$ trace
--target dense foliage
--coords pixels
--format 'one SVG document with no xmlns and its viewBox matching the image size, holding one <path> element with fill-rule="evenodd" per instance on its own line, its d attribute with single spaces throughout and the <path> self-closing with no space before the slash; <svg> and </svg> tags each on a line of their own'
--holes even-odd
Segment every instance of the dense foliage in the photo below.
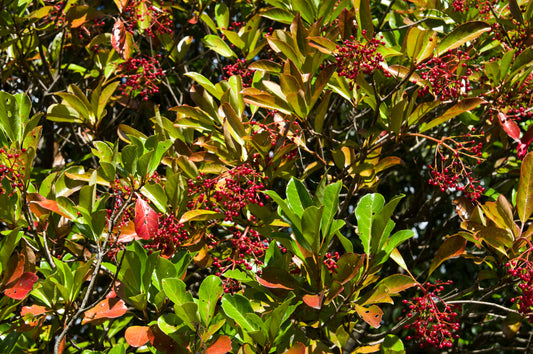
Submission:
<svg viewBox="0 0 533 354">
<path fill-rule="evenodd" d="M 320 0 L 172 0 L 57 1 L 6 0 L 0 2 L 0 292 L 0 352 L 110 353 L 143 352 L 186 353 L 230 353 L 511 352 L 531 350 L 533 311 L 533 168 L 531 102 L 533 91 L 533 2 L 525 0 Z"/>
</svg>

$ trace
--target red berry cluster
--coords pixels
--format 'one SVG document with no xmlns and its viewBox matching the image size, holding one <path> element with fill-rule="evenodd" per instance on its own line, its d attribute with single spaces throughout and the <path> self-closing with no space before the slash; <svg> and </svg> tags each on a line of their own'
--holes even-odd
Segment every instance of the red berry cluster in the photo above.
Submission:
<svg viewBox="0 0 533 354">
<path fill-rule="evenodd" d="M 159 92 L 158 86 L 162 77 L 164 76 L 163 70 L 159 66 L 159 61 L 160 55 L 156 57 L 149 57 L 131 58 L 119 65 L 122 72 L 123 83 L 121 85 L 119 89 L 122 95 L 127 96 L 135 96 L 140 94 L 143 100 L 148 100 L 148 96 Z"/>
<path fill-rule="evenodd" d="M 474 201 L 479 198 L 485 189 L 479 185 L 480 181 L 473 177 L 471 166 L 466 163 L 465 158 L 469 159 L 473 159 L 479 164 L 481 160 L 483 144 L 475 140 L 473 135 L 468 134 L 461 137 L 453 137 L 445 138 L 438 143 L 435 152 L 435 160 L 434 165 L 428 165 L 431 177 L 428 181 L 429 184 L 439 188 L 443 193 L 447 190 L 456 190 L 462 192 L 469 198 Z M 471 130 L 475 133 L 475 127 Z"/>
<path fill-rule="evenodd" d="M 224 245 L 219 249 L 221 252 L 221 257 L 213 257 L 213 266 L 217 268 L 216 275 L 221 276 L 226 270 L 238 267 L 247 271 L 255 271 L 260 274 L 260 268 L 263 264 L 263 258 L 269 246 L 269 241 L 256 230 L 248 226 L 243 230 L 233 227 L 229 228 L 229 239 L 220 242 Z"/>
<path fill-rule="evenodd" d="M 297 136 L 302 132 L 298 122 L 294 121 L 291 123 L 289 122 L 276 112 L 269 112 L 263 123 L 256 121 L 250 121 L 249 124 L 254 127 L 252 131 L 253 136 L 266 133 L 266 140 L 262 145 L 270 144 L 273 148 L 276 146 L 280 137 L 285 135 L 286 140 L 281 143 L 280 148 L 287 151 L 282 157 L 283 160 L 290 161 L 296 158 L 298 154 L 296 142 Z M 268 165 L 271 157 L 268 157 L 263 165 Z M 286 125 L 291 124 L 290 127 Z"/>
<path fill-rule="evenodd" d="M 144 33 L 151 38 L 156 38 L 156 36 L 166 33 L 172 33 L 174 28 L 172 17 L 172 12 L 170 7 L 165 8 L 159 5 L 155 6 L 151 1 L 145 0 L 131 0 L 122 10 L 122 14 L 126 28 L 129 32 L 134 33 L 136 27 L 138 22 L 150 23 L 148 27 L 144 29 Z"/>
<path fill-rule="evenodd" d="M 491 6 L 498 2 L 498 0 L 487 0 L 483 1 L 475 0 L 453 0 L 451 5 L 454 12 L 468 12 L 471 7 L 473 7 L 478 10 L 480 14 L 489 14 Z"/>
<path fill-rule="evenodd" d="M 531 119 L 533 115 L 531 108 L 533 105 L 533 74 L 531 74 L 524 80 L 517 80 L 517 82 L 497 87 L 497 91 L 490 98 L 495 108 L 494 111 L 506 112 L 506 117 L 512 117 L 515 121 L 520 121 L 524 119 Z"/>
<path fill-rule="evenodd" d="M 518 311 L 524 316 L 528 316 L 529 323 L 533 323 L 533 261 L 531 260 L 533 248 L 529 248 L 525 253 L 525 254 L 505 264 L 508 269 L 509 274 L 514 277 L 518 278 L 518 288 L 523 295 L 510 299 L 514 303 L 518 303 Z"/>
<path fill-rule="evenodd" d="M 9 195 L 13 195 L 17 188 L 21 191 L 24 187 L 25 163 L 23 160 L 23 155 L 27 150 L 23 148 L 20 150 L 7 150 L 3 148 L 0 148 L 0 183 L 7 179 L 11 188 Z M 6 191 L 3 187 L 3 182 L 0 185 L 0 194 L 6 193 Z"/>
<path fill-rule="evenodd" d="M 337 69 L 339 76 L 343 76 L 350 80 L 350 85 L 352 89 L 359 73 L 371 74 L 378 70 L 382 71 L 386 76 L 390 76 L 389 72 L 384 70 L 384 68 L 381 64 L 384 60 L 383 55 L 377 51 L 379 47 L 386 44 L 377 38 L 369 39 L 365 37 L 365 41 L 359 41 L 352 35 L 349 39 L 345 40 L 342 45 L 338 45 L 336 57 Z M 367 35 L 364 29 L 362 32 L 363 36 Z"/>
<path fill-rule="evenodd" d="M 329 252 L 325 254 L 325 259 L 323 260 L 323 264 L 325 265 L 329 272 L 333 273 L 336 272 L 337 266 L 337 261 L 338 261 L 340 257 L 338 251 L 333 254 Z"/>
<path fill-rule="evenodd" d="M 241 217 L 248 218 L 243 214 L 245 206 L 252 204 L 263 206 L 262 198 L 260 194 L 265 188 L 263 181 L 269 178 L 262 175 L 253 169 L 247 163 L 234 168 L 219 176 L 214 178 L 207 178 L 203 173 L 194 180 L 188 179 L 188 195 L 191 199 L 187 205 L 189 210 L 197 209 L 212 210 L 224 214 L 224 221 L 233 221 L 237 217 Z M 250 221 L 255 221 L 255 216 L 249 215 Z"/>
<path fill-rule="evenodd" d="M 254 72 L 248 69 L 246 65 L 246 59 L 238 59 L 236 63 L 227 65 L 223 67 L 224 75 L 222 80 L 228 80 L 232 76 L 236 75 L 240 75 L 242 79 L 243 87 L 250 87 L 253 79 Z"/>
<path fill-rule="evenodd" d="M 166 255 L 171 256 L 175 253 L 176 249 L 182 245 L 182 243 L 189 239 L 189 232 L 174 214 L 163 214 L 159 213 L 159 225 L 156 236 L 148 241 L 144 248 L 154 251 L 160 250 L 162 255 Z"/>
<path fill-rule="evenodd" d="M 419 96 L 423 96 L 431 92 L 438 99 L 443 100 L 457 99 L 461 97 L 466 97 L 471 90 L 469 77 L 472 73 L 472 69 L 468 68 L 467 63 L 470 58 L 467 53 L 457 49 L 456 54 L 447 54 L 440 57 L 433 57 L 423 62 L 417 66 L 417 72 L 425 85 L 419 92 Z M 464 69 L 462 74 L 458 76 L 457 72 L 460 67 Z"/>
<path fill-rule="evenodd" d="M 413 329 L 415 333 L 406 337 L 407 340 L 413 340 L 417 342 L 421 348 L 428 347 L 435 347 L 440 349 L 451 348 L 454 340 L 460 337 L 456 333 L 460 327 L 457 317 L 457 313 L 458 305 L 452 306 L 445 303 L 439 296 L 444 289 L 444 285 L 450 285 L 453 281 L 444 282 L 438 281 L 434 284 L 426 283 L 424 289 L 420 284 L 419 286 L 424 293 L 421 297 L 414 297 L 411 301 L 407 300 L 403 300 L 404 304 L 409 305 L 409 311 L 406 317 L 412 317 L 416 320 L 403 328 L 408 329 Z"/>
</svg>

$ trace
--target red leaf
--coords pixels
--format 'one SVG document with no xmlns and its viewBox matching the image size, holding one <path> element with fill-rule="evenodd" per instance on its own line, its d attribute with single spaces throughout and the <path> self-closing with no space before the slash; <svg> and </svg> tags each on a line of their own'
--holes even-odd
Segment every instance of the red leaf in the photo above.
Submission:
<svg viewBox="0 0 533 354">
<path fill-rule="evenodd" d="M 135 231 L 142 239 L 147 240 L 154 237 L 156 234 L 158 229 L 159 219 L 158 214 L 153 210 L 151 208 L 146 201 L 142 200 L 141 198 L 137 198 L 136 206 L 135 211 Z"/>
<path fill-rule="evenodd" d="M 30 272 L 26 272 L 21 275 L 21 277 L 16 281 L 15 285 L 5 290 L 4 294 L 9 297 L 16 300 L 21 300 L 25 298 L 28 293 L 32 290 L 34 283 L 38 280 L 38 276 L 34 273 Z"/>
<path fill-rule="evenodd" d="M 35 316 L 41 315 L 47 312 L 47 308 L 43 306 L 37 305 L 34 305 L 30 306 L 24 306 L 21 311 L 21 316 L 23 316 L 29 313 Z"/>
<path fill-rule="evenodd" d="M 303 302 L 310 307 L 317 309 L 321 309 L 323 297 L 323 294 L 311 295 L 308 294 L 303 296 Z"/>
<path fill-rule="evenodd" d="M 355 304 L 355 308 L 360 317 L 366 322 L 370 325 L 375 328 L 379 328 L 381 324 L 381 320 L 383 312 L 378 306 L 374 305 L 370 306 L 371 307 L 366 308 L 362 306 Z"/>
<path fill-rule="evenodd" d="M 517 154 L 520 159 L 522 159 L 526 156 L 528 149 L 530 145 L 533 141 L 533 124 L 529 126 L 529 127 L 525 134 L 523 135 L 517 148 Z"/>
<path fill-rule="evenodd" d="M 113 27 L 111 35 L 111 44 L 114 49 L 119 53 L 123 52 L 123 48 L 125 41 L 125 28 L 124 24 L 121 20 L 117 20 L 119 21 L 116 21 Z"/>
<path fill-rule="evenodd" d="M 106 320 L 112 318 L 118 318 L 122 316 L 127 312 L 127 308 L 123 300 L 115 298 L 110 299 L 105 299 L 101 301 L 95 306 L 85 312 L 84 317 L 82 321 L 82 325 L 88 323 L 103 319 Z"/>
<path fill-rule="evenodd" d="M 19 332 L 25 332 L 30 330 L 37 326 L 41 326 L 45 318 L 43 315 L 47 313 L 47 312 L 51 310 L 43 306 L 35 305 L 30 306 L 24 306 L 21 311 L 20 314 L 22 318 L 18 323 L 14 323 L 15 327 L 14 328 Z"/>
<path fill-rule="evenodd" d="M 125 338 L 128 344 L 134 347 L 139 347 L 145 344 L 149 341 L 153 341 L 154 337 L 150 327 L 144 326 L 133 326 L 127 328 L 125 332 Z"/>
<path fill-rule="evenodd" d="M 304 354 L 306 353 L 306 349 L 304 344 L 300 342 L 295 342 L 292 347 L 285 352 L 283 353 L 286 354 Z"/>
<path fill-rule="evenodd" d="M 126 29 L 123 22 L 119 20 L 114 23 L 111 35 L 111 44 L 114 49 L 120 54 L 123 59 L 127 59 L 131 56 L 132 39 L 132 35 Z"/>
<path fill-rule="evenodd" d="M 521 132 L 519 127 L 514 120 L 513 120 L 509 118 L 504 114 L 500 112 L 499 111 L 498 116 L 498 117 L 500 124 L 504 130 L 508 135 L 510 137 L 515 140 L 519 140 L 520 138 L 520 134 Z"/>
<path fill-rule="evenodd" d="M 227 336 L 221 336 L 206 350 L 205 354 L 224 354 L 230 352 L 232 348 L 231 343 L 231 339 Z"/>
</svg>

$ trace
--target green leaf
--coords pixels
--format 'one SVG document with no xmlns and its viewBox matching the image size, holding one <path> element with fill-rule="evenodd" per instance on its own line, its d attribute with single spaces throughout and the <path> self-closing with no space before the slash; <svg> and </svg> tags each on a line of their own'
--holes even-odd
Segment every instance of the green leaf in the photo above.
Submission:
<svg viewBox="0 0 533 354">
<path fill-rule="evenodd" d="M 301 223 L 300 219 L 296 213 L 292 211 L 287 202 L 280 197 L 275 191 L 269 191 L 264 192 L 278 204 L 278 208 L 280 212 L 280 216 L 286 218 L 288 222 L 296 228 L 301 229 Z"/>
<path fill-rule="evenodd" d="M 259 329 L 257 325 L 254 321 L 249 319 L 246 315 L 249 314 L 253 314 L 254 312 L 248 299 L 242 295 L 238 294 L 233 295 L 225 294 L 222 298 L 222 308 L 227 316 L 231 318 L 241 327 L 247 332 L 251 332 L 255 331 Z"/>
<path fill-rule="evenodd" d="M 193 302 L 193 298 L 191 294 L 186 291 L 186 285 L 181 279 L 175 278 L 166 278 L 162 280 L 162 288 L 166 295 L 174 304 L 179 305 L 183 305 L 184 303 Z"/>
<path fill-rule="evenodd" d="M 105 114 L 105 108 L 107 104 L 117 88 L 120 84 L 120 81 L 116 81 L 107 85 L 95 99 L 96 104 L 97 102 L 97 107 L 94 107 L 93 103 L 93 109 L 96 113 L 97 120 L 100 121 Z M 93 95 L 95 94 L 93 91 Z"/>
<path fill-rule="evenodd" d="M 215 16 L 217 24 L 219 29 L 223 29 L 222 28 L 226 29 L 229 27 L 230 17 L 229 11 L 227 5 L 223 3 L 217 3 L 215 7 Z"/>
<path fill-rule="evenodd" d="M 261 16 L 282 23 L 287 24 L 291 24 L 293 19 L 294 19 L 294 15 L 288 11 L 285 10 L 281 8 L 273 7 L 261 12 Z"/>
<path fill-rule="evenodd" d="M 180 223 L 184 223 L 192 221 L 206 221 L 219 219 L 223 218 L 223 214 L 214 211 L 208 210 L 196 209 L 198 210 L 190 210 L 186 212 L 182 215 L 180 219 Z"/>
<path fill-rule="evenodd" d="M 264 59 L 261 59 L 250 64 L 248 67 L 249 70 L 258 70 L 267 72 L 272 73 L 280 73 L 282 69 L 281 65 L 275 62 L 268 60 Z"/>
<path fill-rule="evenodd" d="M 371 247 L 379 252 L 382 248 L 386 241 L 390 233 L 394 227 L 395 223 L 390 219 L 397 205 L 405 195 L 402 194 L 395 197 L 384 206 L 382 210 L 377 214 L 372 224 L 372 238 Z"/>
<path fill-rule="evenodd" d="M 163 213 L 167 213 L 167 196 L 164 189 L 160 184 L 156 183 L 146 183 L 141 189 L 141 193 L 149 199 L 158 210 Z"/>
<path fill-rule="evenodd" d="M 388 255 L 398 246 L 405 241 L 414 236 L 414 231 L 412 230 L 400 230 L 395 233 L 391 236 L 387 242 L 384 250 L 387 255 Z"/>
<path fill-rule="evenodd" d="M 304 210 L 302 217 L 302 233 L 306 241 L 310 247 L 309 251 L 313 252 L 314 254 L 318 254 L 320 243 L 320 224 L 323 212 L 323 207 L 318 208 L 315 206 L 310 206 Z"/>
<path fill-rule="evenodd" d="M 440 104 L 441 104 L 441 101 L 436 100 L 434 101 L 428 102 L 424 102 L 418 105 L 415 109 L 410 115 L 408 119 L 408 122 L 409 126 L 415 124 L 428 113 L 431 111 Z"/>
<path fill-rule="evenodd" d="M 281 52 L 287 58 L 291 60 L 297 67 L 301 67 L 304 60 L 304 58 L 299 55 L 292 46 L 284 41 L 270 37 L 267 38 L 268 43 L 273 50 L 278 53 Z"/>
<path fill-rule="evenodd" d="M 300 180 L 293 178 L 289 181 L 286 190 L 287 200 L 292 211 L 296 214 L 301 217 L 303 213 L 304 209 L 306 209 L 313 204 L 311 197 L 309 193 L 306 188 Z"/>
<path fill-rule="evenodd" d="M 382 286 L 386 287 L 388 295 L 395 294 L 417 285 L 419 283 L 411 277 L 406 275 L 400 274 L 394 274 L 383 279 L 376 285 L 376 289 Z"/>
<path fill-rule="evenodd" d="M 462 113 L 469 111 L 474 108 L 486 101 L 477 97 L 473 97 L 471 98 L 466 98 L 460 101 L 450 108 L 442 115 L 426 124 L 423 124 L 418 131 L 422 132 L 426 131 L 441 124 Z"/>
<path fill-rule="evenodd" d="M 355 213 L 357 220 L 358 235 L 363 245 L 364 251 L 367 256 L 375 253 L 379 250 L 371 250 L 372 223 L 376 215 L 383 207 L 385 200 L 381 194 L 374 193 L 376 194 L 367 194 L 360 200 L 356 208 Z"/>
<path fill-rule="evenodd" d="M 221 107 L 225 115 L 230 128 L 230 133 L 233 138 L 242 146 L 244 146 L 244 141 L 243 137 L 247 135 L 244 127 L 241 120 L 237 115 L 237 114 L 233 108 L 229 103 L 222 103 Z"/>
<path fill-rule="evenodd" d="M 334 218 L 337 213 L 339 205 L 339 194 L 342 187 L 342 181 L 337 181 L 336 183 L 330 184 L 324 188 L 323 197 L 324 212 L 321 219 L 321 227 L 322 231 L 327 239 L 330 234 L 334 233 L 330 231 Z"/>
<path fill-rule="evenodd" d="M 156 261 L 155 270 L 152 276 L 152 283 L 158 290 L 162 291 L 162 280 L 169 278 L 178 278 L 177 270 L 173 263 L 167 259 L 163 257 L 158 257 Z"/>
<path fill-rule="evenodd" d="M 471 42 L 478 37 L 484 33 L 492 30 L 491 26 L 485 22 L 479 21 L 473 21 L 462 24 L 455 28 L 452 32 L 442 39 L 438 46 L 438 55 L 441 56 L 447 52 L 454 49 L 459 47 L 467 42 Z"/>
<path fill-rule="evenodd" d="M 184 75 L 193 79 L 205 89 L 213 96 L 218 99 L 220 99 L 222 95 L 222 92 L 220 92 L 216 89 L 214 84 L 208 79 L 204 76 L 198 73 L 194 72 L 189 72 Z"/>
<path fill-rule="evenodd" d="M 463 237 L 459 236 L 453 236 L 448 238 L 447 238 L 439 248 L 432 260 L 429 270 L 428 277 L 432 274 L 434 270 L 438 268 L 442 263 L 448 259 L 461 255 L 465 250 L 466 245 L 466 241 Z"/>
<path fill-rule="evenodd" d="M 300 12 L 300 13 L 302 17 L 307 23 L 312 24 L 314 21 L 316 13 L 316 9 L 317 10 L 312 2 L 308 0 L 292 0 L 292 5 L 294 10 Z"/>
<path fill-rule="evenodd" d="M 516 204 L 518 215 L 522 223 L 524 225 L 533 212 L 533 152 L 529 152 L 522 161 L 520 177 L 516 199 Z"/>
<path fill-rule="evenodd" d="M 222 295 L 224 291 L 222 282 L 220 278 L 214 275 L 210 275 L 202 281 L 200 286 L 198 295 L 199 297 L 199 308 L 200 316 L 205 326 L 208 327 L 214 315 L 218 299 Z"/>
<path fill-rule="evenodd" d="M 358 31 L 366 30 L 366 34 L 367 38 L 373 38 L 374 28 L 372 22 L 372 16 L 370 10 L 370 0 L 354 0 L 353 2 L 358 24 L 359 26 Z"/>
<path fill-rule="evenodd" d="M 24 232 L 18 229 L 13 230 L 5 231 L 2 232 L 2 239 L 0 242 L 0 274 L 2 274 L 4 269 L 7 269 L 10 258 L 15 248 L 19 242 Z"/>
<path fill-rule="evenodd" d="M 55 93 L 63 99 L 63 103 L 74 109 L 85 122 L 90 122 L 90 108 L 79 98 L 75 95 L 70 93 L 64 92 Z"/>
<path fill-rule="evenodd" d="M 403 343 L 401 339 L 397 336 L 393 334 L 388 334 L 385 338 L 381 346 L 381 353 L 384 354 L 398 354 L 405 353 L 405 348 Z"/>
<path fill-rule="evenodd" d="M 281 98 L 273 95 L 265 91 L 260 90 L 255 88 L 245 88 L 242 92 L 244 96 L 244 101 L 250 104 L 269 109 L 273 110 L 277 110 L 282 113 L 289 114 L 293 114 L 292 109 L 290 105 L 286 102 L 286 98 Z M 263 80 L 263 84 L 265 83 Z"/>
<path fill-rule="evenodd" d="M 0 90 L 0 126 L 7 136 L 12 142 L 17 142 L 22 143 L 24 122 L 25 124 L 28 119 L 31 108 L 31 103 L 28 97 L 24 94 L 11 95 Z"/>
<path fill-rule="evenodd" d="M 224 57 L 229 58 L 234 57 L 236 58 L 237 56 L 231 49 L 221 38 L 216 35 L 206 35 L 202 40 L 206 46 Z"/>
</svg>

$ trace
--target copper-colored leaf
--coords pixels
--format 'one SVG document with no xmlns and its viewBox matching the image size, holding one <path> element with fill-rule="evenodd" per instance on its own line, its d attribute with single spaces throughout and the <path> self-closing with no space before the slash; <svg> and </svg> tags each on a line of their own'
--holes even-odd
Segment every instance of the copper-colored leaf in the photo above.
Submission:
<svg viewBox="0 0 533 354">
<path fill-rule="evenodd" d="M 132 241 L 137 239 L 141 239 L 141 238 L 135 231 L 135 223 L 129 219 L 124 226 L 120 227 L 119 231 L 120 233 L 117 242 L 120 243 L 128 243 Z"/>
<path fill-rule="evenodd" d="M 21 300 L 25 298 L 28 293 L 32 290 L 34 284 L 38 279 L 37 274 L 30 272 L 24 272 L 21 276 L 16 282 L 15 284 L 4 291 L 4 294 L 9 297 L 16 300 Z"/>
<path fill-rule="evenodd" d="M 377 305 L 373 305 L 367 308 L 359 305 L 355 304 L 355 308 L 358 314 L 364 321 L 370 325 L 375 328 L 379 328 L 381 325 L 381 319 L 384 312 Z"/>
<path fill-rule="evenodd" d="M 466 246 L 466 241 L 463 237 L 459 236 L 452 236 L 444 241 L 444 242 L 436 253 L 432 261 L 429 272 L 428 276 L 441 264 L 446 260 L 453 257 L 461 255 L 464 251 Z"/>
<path fill-rule="evenodd" d="M 139 347 L 154 339 L 154 336 L 150 327 L 146 326 L 133 326 L 127 328 L 125 332 L 125 338 L 128 344 L 134 347 Z"/>
<path fill-rule="evenodd" d="M 232 348 L 231 343 L 231 339 L 227 336 L 221 336 L 206 350 L 205 354 L 224 354 L 230 352 Z"/>
<path fill-rule="evenodd" d="M 2 279 L 2 283 L 8 286 L 17 281 L 21 277 L 24 272 L 25 258 L 24 254 L 13 254 L 9 260 L 8 264 L 8 268 L 3 272 L 4 274 Z"/>
<path fill-rule="evenodd" d="M 122 316 L 127 312 L 127 308 L 123 300 L 116 298 L 112 298 L 110 299 L 106 298 L 98 303 L 97 305 L 90 309 L 85 312 L 82 324 L 93 322 L 103 319 L 118 318 Z"/>
<path fill-rule="evenodd" d="M 280 289 L 293 290 L 296 283 L 295 279 L 285 270 L 279 268 L 273 267 L 265 267 L 262 273 L 262 277 L 256 277 L 257 281 L 262 285 L 268 288 L 276 288 Z"/>
<path fill-rule="evenodd" d="M 140 198 L 137 199 L 135 210 L 135 231 L 142 239 L 147 240 L 153 238 L 156 234 L 158 229 L 159 219 L 158 214 L 151 208 L 147 202 Z"/>
<path fill-rule="evenodd" d="M 38 213 L 34 211 L 35 209 L 31 207 L 34 204 L 38 205 L 39 207 L 56 213 L 70 220 L 70 216 L 69 216 L 62 211 L 55 200 L 50 200 L 45 199 L 41 200 L 35 200 L 30 202 L 30 208 L 38 217 L 39 215 Z"/>
<path fill-rule="evenodd" d="M 305 354 L 306 352 L 306 348 L 304 344 L 300 342 L 295 342 L 291 348 L 284 352 L 284 354 Z"/>
<path fill-rule="evenodd" d="M 497 116 L 501 126 L 508 136 L 515 140 L 520 140 L 520 136 L 521 132 L 519 127 L 515 121 L 509 118 L 503 113 L 499 112 Z"/>
</svg>

